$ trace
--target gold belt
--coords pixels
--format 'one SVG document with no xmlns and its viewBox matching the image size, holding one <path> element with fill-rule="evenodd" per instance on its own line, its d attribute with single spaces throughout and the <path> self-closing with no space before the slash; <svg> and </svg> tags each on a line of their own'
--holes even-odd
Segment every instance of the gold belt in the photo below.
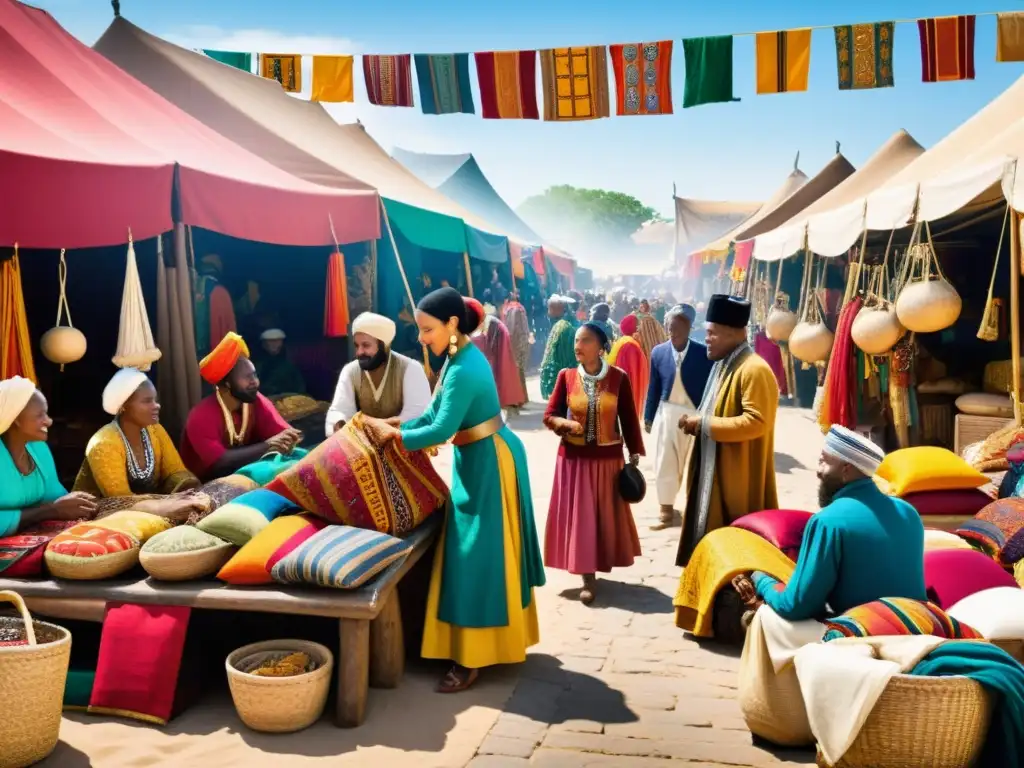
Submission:
<svg viewBox="0 0 1024 768">
<path fill-rule="evenodd" d="M 486 421 L 472 427 L 458 431 L 454 436 L 450 442 L 455 446 L 464 446 L 484 439 L 494 435 L 503 428 L 504 422 L 500 413 Z"/>
</svg>

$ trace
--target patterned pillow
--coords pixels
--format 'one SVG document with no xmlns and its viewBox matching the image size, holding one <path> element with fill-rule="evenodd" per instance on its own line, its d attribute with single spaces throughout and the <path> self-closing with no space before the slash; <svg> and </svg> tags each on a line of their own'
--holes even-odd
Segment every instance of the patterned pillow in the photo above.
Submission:
<svg viewBox="0 0 1024 768">
<path fill-rule="evenodd" d="M 85 580 L 108 578 L 121 574 L 137 565 L 140 544 L 133 536 L 125 532 L 112 530 L 93 523 L 81 523 L 59 534 L 47 545 L 44 555 L 44 560 L 51 574 L 58 578 Z"/>
<path fill-rule="evenodd" d="M 141 552 L 156 554 L 170 554 L 189 553 L 222 546 L 229 542 L 204 532 L 195 527 L 183 525 L 155 535 L 143 544 Z"/>
<path fill-rule="evenodd" d="M 877 474 L 889 484 L 891 494 L 900 497 L 913 492 L 979 488 L 989 482 L 988 477 L 970 466 L 964 459 L 947 449 L 933 446 L 918 446 L 896 450 L 888 454 L 877 470 Z"/>
<path fill-rule="evenodd" d="M 315 534 L 272 567 L 271 574 L 274 581 L 286 584 L 298 583 L 345 589 L 357 589 L 379 574 L 392 564 L 406 557 L 412 547 L 411 543 L 386 534 L 347 526 L 329 526 Z"/>
<path fill-rule="evenodd" d="M 929 600 L 946 610 L 967 596 L 994 587 L 1015 585 L 1014 578 L 988 555 L 976 550 L 943 549 L 924 552 L 924 575 Z"/>
<path fill-rule="evenodd" d="M 967 539 L 978 542 L 984 550 L 1008 568 L 1024 557 L 1024 498 L 1003 498 L 992 502 L 975 515 L 974 519 L 963 524 L 957 533 Z"/>
<path fill-rule="evenodd" d="M 236 474 L 208 482 L 200 487 L 199 491 L 210 497 L 211 503 L 209 510 L 193 512 L 185 522 L 189 525 L 196 525 L 204 518 L 221 507 L 250 491 L 258 489 L 260 485 L 248 477 Z"/>
<path fill-rule="evenodd" d="M 327 525 L 325 521 L 312 515 L 285 515 L 272 521 L 237 552 L 218 572 L 217 578 L 234 585 L 256 585 L 274 583 L 270 573 L 274 565 Z"/>
<path fill-rule="evenodd" d="M 279 475 L 267 488 L 291 500 L 298 506 L 331 522 L 398 535 L 411 531 L 442 505 L 449 492 L 424 451 L 408 452 L 393 440 L 380 447 L 367 431 L 361 414 L 357 414 L 345 427 L 329 437 L 302 460 Z"/>
<path fill-rule="evenodd" d="M 883 598 L 851 609 L 841 616 L 825 622 L 826 630 L 822 639 L 826 642 L 844 637 L 874 637 L 885 636 L 930 635 L 950 639 L 976 639 L 982 636 L 973 628 L 954 619 L 933 603 L 903 598 Z"/>
<path fill-rule="evenodd" d="M 730 525 L 755 533 L 782 551 L 786 556 L 795 561 L 798 557 L 804 530 L 813 513 L 796 510 L 765 510 L 744 515 L 733 521 Z"/>
<path fill-rule="evenodd" d="M 129 534 L 143 544 L 153 536 L 168 530 L 172 527 L 172 523 L 165 518 L 148 513 L 128 510 L 115 513 L 95 523 L 100 527 Z"/>
<path fill-rule="evenodd" d="M 56 535 L 84 521 L 59 521 L 51 520 L 42 522 L 15 535 L 0 538 L 0 574 L 5 578 L 23 578 L 42 575 L 45 547 Z"/>
<path fill-rule="evenodd" d="M 243 494 L 201 520 L 197 526 L 200 530 L 236 545 L 243 546 L 268 525 L 270 521 L 281 515 L 296 510 L 295 505 L 287 499 L 267 489 L 257 489 Z"/>
</svg>

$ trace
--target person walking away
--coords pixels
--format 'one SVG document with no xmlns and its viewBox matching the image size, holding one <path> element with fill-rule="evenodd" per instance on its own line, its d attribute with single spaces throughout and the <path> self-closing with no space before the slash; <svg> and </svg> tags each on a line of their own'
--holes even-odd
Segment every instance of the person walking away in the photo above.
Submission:
<svg viewBox="0 0 1024 768">
<path fill-rule="evenodd" d="M 575 329 L 579 326 L 570 308 L 571 298 L 554 294 L 548 301 L 548 315 L 552 323 L 541 366 L 541 395 L 548 400 L 553 392 L 558 373 L 563 369 L 573 367 L 576 363 L 574 348 Z"/>
<path fill-rule="evenodd" d="M 518 292 L 513 291 L 510 296 L 510 301 L 505 305 L 504 321 L 509 333 L 512 347 L 512 351 L 520 382 L 523 392 L 527 392 L 526 379 L 526 372 L 529 365 L 530 345 L 530 329 L 528 316 L 525 307 L 520 303 Z"/>
</svg>

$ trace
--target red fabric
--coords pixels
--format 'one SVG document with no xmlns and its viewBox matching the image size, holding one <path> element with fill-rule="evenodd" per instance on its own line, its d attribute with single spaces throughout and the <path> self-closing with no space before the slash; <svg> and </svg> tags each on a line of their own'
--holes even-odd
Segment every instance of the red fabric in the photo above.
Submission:
<svg viewBox="0 0 1024 768">
<path fill-rule="evenodd" d="M 136 241 L 149 238 L 172 228 L 172 188 L 177 164 L 182 222 L 236 237 L 278 244 L 317 245 L 332 243 L 329 215 L 342 243 L 376 239 L 380 233 L 377 192 L 365 184 L 339 190 L 302 181 L 224 138 L 152 91 L 62 29 L 48 13 L 13 0 L 0 0 L 0 162 L 5 178 L 17 179 L 17 190 L 0 208 L 0 243 L 19 242 L 23 248 L 85 248 L 125 243 L 129 226 Z"/>
<path fill-rule="evenodd" d="M 643 414 L 649 385 L 650 373 L 650 367 L 647 359 L 639 342 L 632 340 L 625 342 L 621 345 L 613 365 L 625 372 L 631 385 L 635 409 L 637 414 Z"/>
<path fill-rule="evenodd" d="M 745 270 L 748 268 L 752 256 L 755 240 L 746 240 L 748 241 L 737 242 L 734 247 L 734 257 L 733 268 Z"/>
<path fill-rule="evenodd" d="M 491 366 L 498 392 L 501 407 L 520 406 L 526 403 L 528 399 L 522 383 L 512 350 L 511 339 L 507 326 L 496 318 L 491 318 L 487 323 L 487 331 L 473 338 L 474 344 L 483 352 Z"/>
<path fill-rule="evenodd" d="M 17 534 L 0 539 L 0 573 L 5 578 L 23 578 L 41 575 L 44 562 L 44 552 L 48 543 L 60 533 L 77 525 L 83 521 L 71 521 L 49 520 L 40 523 Z"/>
<path fill-rule="evenodd" d="M 754 349 L 757 354 L 768 363 L 775 375 L 781 396 L 788 396 L 788 383 L 780 349 L 778 345 L 771 341 L 763 332 L 759 332 L 755 337 Z"/>
<path fill-rule="evenodd" d="M 478 52 L 474 54 L 476 64 L 481 103 L 481 116 L 486 119 L 539 119 L 539 112 L 536 97 L 536 68 L 537 56 L 534 50 L 511 52 Z M 500 68 L 505 76 L 514 70 L 518 76 L 518 91 L 511 100 L 510 95 L 498 81 L 498 72 Z M 515 57 L 510 63 L 509 57 Z"/>
<path fill-rule="evenodd" d="M 324 323 L 324 336 L 330 338 L 344 337 L 348 335 L 349 317 L 347 279 L 343 254 L 337 248 L 331 255 L 329 259 L 326 285 Z"/>
<path fill-rule="evenodd" d="M 962 599 L 978 592 L 995 587 L 1018 587 L 1013 577 L 989 556 L 976 550 L 957 549 L 928 550 L 924 554 L 925 582 L 929 600 L 946 611 Z"/>
<path fill-rule="evenodd" d="M 993 501 L 992 497 L 979 489 L 964 489 L 958 490 L 924 491 L 906 494 L 902 499 L 914 507 L 922 517 L 933 515 L 940 516 L 974 516 L 982 509 Z"/>
<path fill-rule="evenodd" d="M 186 607 L 108 603 L 103 623 L 96 674 L 88 710 L 153 721 L 163 724 L 171 720 L 191 609 Z"/>
<path fill-rule="evenodd" d="M 856 369 L 851 329 L 854 320 L 863 305 L 859 296 L 843 307 L 838 318 L 833 347 L 830 355 L 825 384 L 828 394 L 825 401 L 828 409 L 828 420 L 830 424 L 838 424 L 850 429 L 855 429 L 858 419 L 856 395 L 857 389 L 855 378 Z"/>
<path fill-rule="evenodd" d="M 215 395 L 204 398 L 189 414 L 182 435 L 180 450 L 181 457 L 187 468 L 203 480 L 211 479 L 208 474 L 213 466 L 229 448 L 223 414 Z M 245 437 L 245 446 L 263 442 L 289 428 L 288 424 L 265 396 L 259 394 L 256 401 L 250 407 L 250 417 L 248 433 Z M 241 428 L 241 412 L 234 414 L 235 429 Z"/>
<path fill-rule="evenodd" d="M 222 339 L 230 333 L 237 333 L 237 325 L 233 302 L 229 292 L 223 285 L 217 285 L 211 292 L 209 298 L 210 338 L 212 342 Z M 214 383 L 219 383 L 223 378 Z"/>
<path fill-rule="evenodd" d="M 631 313 L 622 319 L 620 323 L 620 330 L 624 336 L 632 336 L 637 332 L 638 326 L 638 319 L 636 315 Z"/>
<path fill-rule="evenodd" d="M 546 275 L 546 267 L 543 250 L 540 247 L 533 249 L 532 257 L 534 272 L 538 277 Z"/>
<path fill-rule="evenodd" d="M 568 257 L 557 254 L 552 248 L 545 246 L 543 250 L 546 256 L 551 262 L 556 271 L 569 279 L 570 288 L 574 288 L 575 262 Z"/>
<path fill-rule="evenodd" d="M 806 511 L 782 509 L 778 510 L 766 510 L 747 514 L 733 521 L 731 526 L 743 529 L 758 535 L 783 552 L 786 556 L 795 561 L 798 557 L 804 530 L 812 514 Z"/>
</svg>

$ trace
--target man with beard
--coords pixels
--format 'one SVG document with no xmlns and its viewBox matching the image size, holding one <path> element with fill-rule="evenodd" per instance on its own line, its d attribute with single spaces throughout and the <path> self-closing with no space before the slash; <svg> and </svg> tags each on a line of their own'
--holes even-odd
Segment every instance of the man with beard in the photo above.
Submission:
<svg viewBox="0 0 1024 768">
<path fill-rule="evenodd" d="M 271 403 L 259 390 L 260 383 L 246 343 L 238 334 L 228 333 L 210 353 L 199 362 L 200 375 L 215 388 L 214 393 L 201 401 L 189 413 L 183 433 L 180 454 L 187 468 L 204 482 L 230 475 L 245 465 L 255 462 L 268 452 L 288 454 L 301 442 L 302 434 L 288 425 Z"/>
<path fill-rule="evenodd" d="M 826 436 L 818 466 L 820 511 L 810 518 L 805 530 L 796 569 L 786 585 L 771 576 L 756 571 L 751 578 L 757 595 L 783 618 L 792 621 L 825 617 L 827 608 L 835 616 L 851 608 L 885 597 L 900 597 L 923 601 L 927 599 L 923 570 L 924 528 L 920 517 L 913 506 L 901 499 L 884 495 L 871 479 L 884 458 L 882 450 L 862 436 L 840 425 L 833 425 Z"/>
<path fill-rule="evenodd" d="M 431 396 L 430 386 L 422 366 L 417 361 L 390 350 L 396 331 L 396 325 L 390 318 L 366 311 L 356 317 L 352 324 L 356 359 L 345 366 L 340 373 L 333 401 L 326 417 L 326 435 L 332 435 L 358 412 L 380 419 L 398 418 L 403 422 L 422 415 L 430 404 Z"/>
</svg>

